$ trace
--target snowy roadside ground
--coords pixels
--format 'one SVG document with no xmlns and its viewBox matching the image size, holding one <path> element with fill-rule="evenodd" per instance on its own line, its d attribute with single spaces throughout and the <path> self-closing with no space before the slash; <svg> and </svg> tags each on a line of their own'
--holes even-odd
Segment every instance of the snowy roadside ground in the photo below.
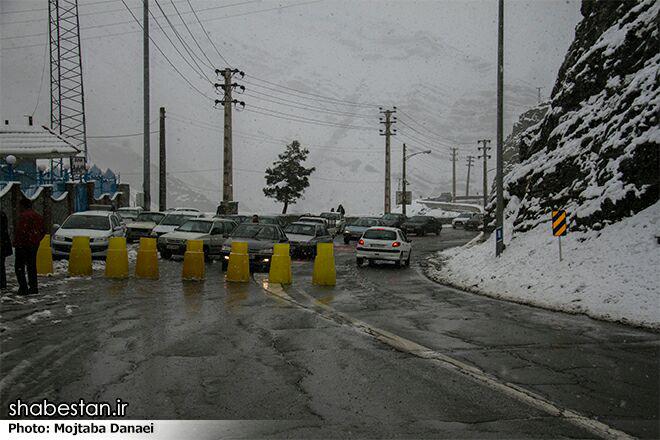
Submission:
<svg viewBox="0 0 660 440">
<path fill-rule="evenodd" d="M 655 236 L 660 232 L 660 201 L 634 216 L 604 227 L 601 231 L 570 232 L 562 239 L 563 261 L 559 263 L 557 238 L 552 236 L 549 220 L 524 233 L 517 233 L 511 238 L 512 228 L 509 220 L 505 226 L 506 249 L 499 259 L 494 257 L 494 234 L 483 243 L 469 247 L 455 248 L 440 252 L 430 260 L 431 264 L 427 270 L 427 275 L 436 281 L 488 296 L 565 312 L 585 314 L 594 318 L 656 329 L 660 329 L 660 247 Z M 508 214 L 513 215 L 517 207 L 517 203 L 510 203 Z"/>
</svg>

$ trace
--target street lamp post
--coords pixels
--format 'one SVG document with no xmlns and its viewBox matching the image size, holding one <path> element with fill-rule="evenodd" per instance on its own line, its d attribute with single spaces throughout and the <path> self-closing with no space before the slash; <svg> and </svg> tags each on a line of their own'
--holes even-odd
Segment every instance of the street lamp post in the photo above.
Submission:
<svg viewBox="0 0 660 440">
<path fill-rule="evenodd" d="M 405 143 L 403 145 L 402 175 L 402 212 L 405 217 L 407 212 L 406 201 L 407 203 L 406 196 L 407 185 L 406 178 L 406 165 L 408 160 L 413 157 L 417 155 L 424 154 L 430 154 L 431 150 L 420 151 L 406 155 L 406 151 L 407 147 Z"/>
</svg>

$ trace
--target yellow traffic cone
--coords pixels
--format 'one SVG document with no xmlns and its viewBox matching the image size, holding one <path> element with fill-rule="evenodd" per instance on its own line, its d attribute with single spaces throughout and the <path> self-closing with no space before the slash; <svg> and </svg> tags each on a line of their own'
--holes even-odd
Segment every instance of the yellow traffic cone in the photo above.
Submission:
<svg viewBox="0 0 660 440">
<path fill-rule="evenodd" d="M 327 286 L 332 286 L 336 285 L 336 274 L 333 243 L 317 243 L 317 254 L 314 261 L 312 282 L 316 285 Z"/>
<path fill-rule="evenodd" d="M 90 238 L 85 236 L 77 236 L 73 238 L 69 259 L 68 272 L 69 276 L 92 276 L 92 261 L 90 245 Z"/>
<path fill-rule="evenodd" d="M 227 271 L 226 274 L 226 280 L 232 282 L 248 282 L 250 277 L 248 249 L 248 242 L 232 242 Z"/>
<path fill-rule="evenodd" d="M 50 245 L 50 235 L 46 234 L 41 241 L 38 249 L 37 256 L 37 275 L 44 276 L 51 275 L 54 273 L 52 253 Z"/>
<path fill-rule="evenodd" d="M 188 240 L 185 254 L 184 255 L 184 259 L 182 273 L 182 279 L 187 280 L 203 280 L 205 277 L 205 267 L 203 247 L 203 240 Z"/>
<path fill-rule="evenodd" d="M 128 278 L 129 272 L 128 256 L 126 244 L 126 239 L 123 237 L 113 237 L 109 239 L 109 244 L 107 252 L 105 270 L 105 278 L 123 279 Z"/>
<path fill-rule="evenodd" d="M 156 247 L 156 239 L 143 237 L 140 240 L 135 269 L 135 276 L 139 278 L 158 279 L 159 277 L 158 257 Z"/>
<path fill-rule="evenodd" d="M 292 279 L 291 261 L 290 252 L 290 244 L 274 244 L 274 250 L 270 265 L 269 278 L 269 283 L 292 284 Z"/>
</svg>

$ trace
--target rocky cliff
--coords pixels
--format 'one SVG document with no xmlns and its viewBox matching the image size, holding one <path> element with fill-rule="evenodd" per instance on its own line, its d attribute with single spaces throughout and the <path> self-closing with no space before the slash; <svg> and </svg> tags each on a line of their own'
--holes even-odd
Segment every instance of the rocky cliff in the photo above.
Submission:
<svg viewBox="0 0 660 440">
<path fill-rule="evenodd" d="M 658 87 L 660 56 L 657 25 L 660 5 L 656 0 L 630 1 L 605 1 L 583 0 L 581 11 L 583 18 L 576 28 L 576 35 L 558 75 L 546 113 L 542 120 L 518 136 L 517 143 L 521 163 L 510 168 L 505 177 L 505 197 L 512 215 L 514 231 L 525 231 L 548 219 L 552 209 L 559 208 L 567 210 L 570 228 L 574 230 L 597 229 L 640 211 L 658 201 L 658 188 L 660 133 L 658 126 Z"/>
</svg>

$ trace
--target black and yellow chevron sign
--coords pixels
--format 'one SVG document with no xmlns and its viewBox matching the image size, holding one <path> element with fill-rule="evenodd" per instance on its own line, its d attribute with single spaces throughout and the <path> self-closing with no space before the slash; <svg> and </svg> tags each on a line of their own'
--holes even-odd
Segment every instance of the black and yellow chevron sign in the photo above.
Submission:
<svg viewBox="0 0 660 440">
<path fill-rule="evenodd" d="M 565 236 L 567 232 L 566 216 L 566 212 L 563 210 L 552 210 L 552 228 L 554 236 Z"/>
</svg>

